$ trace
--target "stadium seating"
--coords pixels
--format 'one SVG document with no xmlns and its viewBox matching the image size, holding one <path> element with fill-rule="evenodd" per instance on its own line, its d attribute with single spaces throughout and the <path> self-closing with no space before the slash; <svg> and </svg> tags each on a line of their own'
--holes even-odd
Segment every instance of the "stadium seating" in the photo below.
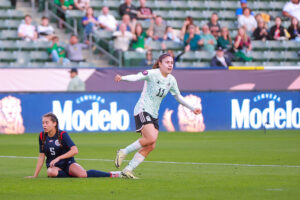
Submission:
<svg viewBox="0 0 300 200">
<path fill-rule="evenodd" d="M 237 22 L 235 14 L 235 10 L 241 6 L 238 0 L 175 0 L 171 1 L 161 0 L 147 0 L 147 6 L 151 7 L 155 14 L 162 16 L 168 25 L 176 29 L 180 29 L 186 16 L 191 16 L 195 19 L 195 24 L 201 27 L 207 23 L 212 13 L 214 12 L 218 13 L 221 26 L 228 26 L 232 38 L 236 37 L 237 29 Z M 11 7 L 10 1 L 6 0 L 0 0 L 0 66 L 4 66 L 9 62 L 23 63 L 17 57 L 27 55 L 24 61 L 33 65 L 39 65 L 44 63 L 45 66 L 51 66 L 46 50 L 51 44 L 43 42 L 25 42 L 20 40 L 17 35 L 17 29 L 24 17 L 24 13 Z M 285 65 L 293 65 L 298 64 L 299 60 L 297 53 L 300 49 L 300 44 L 293 41 L 252 41 L 253 49 L 250 56 L 253 56 L 253 62 L 232 62 L 236 65 L 251 65 L 255 64 L 260 65 L 264 64 Z M 248 6 L 256 13 L 262 12 L 267 13 L 273 17 L 282 15 L 281 12 L 283 7 L 287 0 L 248 0 Z M 182 56 L 180 62 L 177 63 L 176 67 L 204 67 L 209 66 L 209 61 L 213 55 L 202 51 L 187 53 Z M 100 15 L 102 6 L 109 6 L 111 14 L 119 20 L 121 19 L 118 13 L 118 7 L 124 1 L 120 0 L 91 0 L 90 6 L 95 10 L 95 16 Z M 93 36 L 96 42 L 103 48 L 112 52 L 111 47 L 112 33 L 98 29 Z M 71 10 L 66 12 L 66 21 L 74 26 L 74 20 L 76 20 L 79 33 L 82 33 L 81 19 L 85 13 L 77 10 Z M 123 58 L 125 66 L 130 66 L 139 65 L 144 56 L 139 53 L 129 51 L 125 53 Z M 166 41 L 167 49 L 172 49 L 176 54 L 182 51 L 183 45 L 174 42 Z M 153 41 L 148 44 L 153 50 L 153 57 L 162 52 L 162 45 Z M 139 21 L 146 30 L 150 25 L 150 21 Z M 283 18 L 283 26 L 287 28 L 291 22 L 287 19 Z M 39 0 L 39 8 L 43 8 L 44 0 Z M 83 62 L 82 67 L 90 66 L 91 65 Z M 140 4 L 135 0 L 132 2 L 137 6 Z M 272 26 L 275 22 L 271 21 L 268 26 Z"/>
</svg>

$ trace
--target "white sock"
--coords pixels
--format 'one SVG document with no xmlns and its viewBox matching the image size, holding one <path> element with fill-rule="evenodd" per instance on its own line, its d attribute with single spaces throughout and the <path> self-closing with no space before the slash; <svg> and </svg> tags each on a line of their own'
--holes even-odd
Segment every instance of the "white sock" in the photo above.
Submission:
<svg viewBox="0 0 300 200">
<path fill-rule="evenodd" d="M 138 150 L 142 147 L 138 139 L 137 141 L 136 141 L 133 143 L 129 145 L 124 149 L 122 149 L 126 155 L 130 153 Z"/>
<path fill-rule="evenodd" d="M 126 168 L 125 166 L 125 170 L 133 171 L 138 165 L 144 161 L 145 157 L 141 154 L 138 152 L 134 155 L 134 156 L 132 160 L 131 160 L 127 166 Z"/>
<path fill-rule="evenodd" d="M 120 178 L 121 176 L 121 171 L 112 171 L 108 173 L 112 174 L 111 175 L 111 178 Z"/>
</svg>

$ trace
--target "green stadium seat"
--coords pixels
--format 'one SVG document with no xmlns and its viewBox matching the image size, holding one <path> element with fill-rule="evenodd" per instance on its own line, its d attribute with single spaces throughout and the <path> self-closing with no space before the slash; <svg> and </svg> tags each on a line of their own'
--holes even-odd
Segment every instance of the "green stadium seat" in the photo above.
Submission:
<svg viewBox="0 0 300 200">
<path fill-rule="evenodd" d="M 150 40 L 152 41 L 149 41 L 146 45 L 153 50 L 161 50 L 161 42 L 157 41 L 156 41 Z"/>
<path fill-rule="evenodd" d="M 0 61 L 3 62 L 12 62 L 16 60 L 16 58 L 11 52 L 5 51 L 0 51 Z"/>
<path fill-rule="evenodd" d="M 289 40 L 287 41 L 283 41 L 283 46 L 284 46 L 286 50 L 291 50 L 295 51 L 300 50 L 300 43 L 293 40 Z"/>
<path fill-rule="evenodd" d="M 159 15 L 164 19 L 169 19 L 172 17 L 169 17 L 169 11 L 165 10 L 155 10 L 154 13 L 155 15 Z"/>
<path fill-rule="evenodd" d="M 183 21 L 181 20 L 169 20 L 168 22 L 167 20 L 167 25 L 172 27 L 176 29 L 181 29 L 182 25 L 183 25 Z"/>
<path fill-rule="evenodd" d="M 298 62 L 280 62 L 279 65 L 282 66 L 297 66 L 297 64 L 299 67 L 299 64 L 296 63 Z M 278 63 L 277 64 L 278 66 Z"/>
<path fill-rule="evenodd" d="M 141 62 L 145 57 L 145 53 L 142 53 L 134 51 L 127 51 L 125 52 L 124 53 L 124 66 L 139 66 Z"/>
<path fill-rule="evenodd" d="M 144 29 L 148 29 L 150 26 L 150 21 L 148 20 L 138 20 L 137 23 L 140 23 Z"/>
<path fill-rule="evenodd" d="M 19 51 L 15 51 L 17 52 L 13 52 L 13 54 L 16 58 L 16 63 L 22 64 L 26 64 L 30 62 L 30 54 L 29 52 Z"/>
<path fill-rule="evenodd" d="M 262 51 L 266 50 L 269 48 L 266 46 L 266 42 L 258 40 L 253 40 L 251 41 L 252 47 L 253 50 Z"/>
<path fill-rule="evenodd" d="M 35 41 L 34 43 L 33 41 L 33 46 L 35 50 L 46 50 L 52 46 L 52 43 L 49 41 Z"/>
<path fill-rule="evenodd" d="M 181 19 L 182 21 L 184 20 L 186 16 L 186 12 L 182 10 L 170 10 L 169 12 L 169 16 L 173 19 Z"/>
<path fill-rule="evenodd" d="M 45 51 L 31 51 L 30 54 L 30 60 L 33 61 L 38 62 L 36 61 L 45 62 L 49 60 L 49 56 L 47 52 Z"/>
<path fill-rule="evenodd" d="M 183 45 L 179 43 L 177 43 L 173 41 L 165 41 L 164 43 L 166 44 L 166 48 L 168 49 L 177 50 L 182 50 L 183 49 Z"/>
<path fill-rule="evenodd" d="M 163 9 L 170 10 L 171 6 L 170 7 L 170 2 L 168 1 L 155 1 L 154 6 L 156 6 L 151 9 L 154 9 L 155 7 L 155 11 L 157 9 L 162 10 Z"/>
<path fill-rule="evenodd" d="M 18 36 L 18 34 L 16 30 L 4 30 L 0 31 L 0 40 L 16 40 L 20 39 Z"/>
<path fill-rule="evenodd" d="M 35 49 L 34 44 L 34 42 L 28 41 L 29 42 L 21 40 L 17 40 L 16 42 L 16 46 L 17 46 L 19 50 L 25 50 L 30 51 L 28 50 L 33 50 Z"/>
<path fill-rule="evenodd" d="M 10 51 L 17 50 L 20 48 L 16 45 L 18 44 L 14 41 L 10 41 L 4 40 L 5 41 L 0 41 L 0 49 L 3 50 L 8 50 Z"/>
<path fill-rule="evenodd" d="M 214 55 L 214 53 L 206 51 L 204 51 L 200 50 L 202 51 L 197 51 L 196 54 L 197 58 L 202 61 L 206 62 L 210 62 Z"/>
<path fill-rule="evenodd" d="M 193 62 L 176 62 L 176 68 L 180 68 L 193 67 Z"/>
<path fill-rule="evenodd" d="M 196 53 L 198 52 L 194 51 L 189 51 L 187 52 L 186 52 L 180 57 L 181 61 L 190 61 L 188 62 L 196 61 L 200 60 Z"/>
<path fill-rule="evenodd" d="M 234 10 L 240 7 L 240 3 L 237 1 L 223 1 L 225 0 L 221 1 L 220 6 L 222 8 L 225 10 Z M 234 15 L 235 17 L 235 14 Z"/>
<path fill-rule="evenodd" d="M 19 24 L 20 26 L 21 21 L 19 20 L 6 20 L 5 19 L 4 24 L 7 29 L 18 29 Z"/>
<path fill-rule="evenodd" d="M 287 51 L 282 53 L 283 55 L 284 62 L 285 61 L 296 62 L 300 60 L 300 58 L 298 56 L 297 52 L 290 51 Z"/>
<path fill-rule="evenodd" d="M 192 67 L 199 68 L 210 67 L 210 62 L 193 62 L 192 65 Z"/>
<path fill-rule="evenodd" d="M 97 30 L 93 32 L 95 33 L 95 35 L 100 38 L 103 39 L 111 39 L 112 37 L 112 32 L 104 30 Z"/>
<path fill-rule="evenodd" d="M 187 4 L 190 9 L 197 10 L 202 9 L 200 10 L 205 10 L 205 6 L 203 1 L 188 1 Z"/>
<path fill-rule="evenodd" d="M 253 61 L 258 62 L 258 61 L 260 62 L 264 62 L 268 61 L 268 60 L 265 55 L 266 54 L 262 54 L 264 53 L 258 51 L 258 52 L 253 51 L 249 53 L 250 54 L 246 56 L 250 56 L 253 57 Z"/>
<path fill-rule="evenodd" d="M 0 3 L 0 7 L 1 11 L 3 9 L 9 9 L 13 6 L 11 6 L 11 2 L 9 1 L 5 1 L 1 0 Z"/>
<path fill-rule="evenodd" d="M 268 40 L 267 42 L 266 40 L 266 47 L 270 50 L 284 50 L 283 42 L 281 41 L 272 40 Z"/>
</svg>

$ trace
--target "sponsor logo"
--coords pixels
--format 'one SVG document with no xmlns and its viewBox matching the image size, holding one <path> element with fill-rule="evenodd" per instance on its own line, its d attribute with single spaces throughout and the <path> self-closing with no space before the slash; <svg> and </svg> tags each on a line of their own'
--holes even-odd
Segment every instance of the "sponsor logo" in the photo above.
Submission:
<svg viewBox="0 0 300 200">
<path fill-rule="evenodd" d="M 300 128 L 300 108 L 296 107 L 293 107 L 293 101 L 289 100 L 283 101 L 282 98 L 275 94 L 271 93 L 263 93 L 256 96 L 252 99 L 244 99 L 240 103 L 238 99 L 231 99 L 231 129 L 258 129 L 264 127 L 267 129 L 273 129 L 296 128 Z"/>
<path fill-rule="evenodd" d="M 70 131 L 81 131 L 85 130 L 90 131 L 124 131 L 128 130 L 130 122 L 129 114 L 126 110 L 122 109 L 118 109 L 118 105 L 116 101 L 108 102 L 99 96 L 93 95 L 84 95 L 74 100 L 67 100 L 63 102 L 56 100 L 52 101 L 52 110 L 57 116 L 59 120 L 59 128 L 63 130 Z M 80 109 L 81 108 L 76 109 L 76 104 L 80 104 L 82 103 L 89 104 L 90 109 L 86 110 Z M 103 108 L 105 107 L 108 108 L 108 109 Z"/>
</svg>

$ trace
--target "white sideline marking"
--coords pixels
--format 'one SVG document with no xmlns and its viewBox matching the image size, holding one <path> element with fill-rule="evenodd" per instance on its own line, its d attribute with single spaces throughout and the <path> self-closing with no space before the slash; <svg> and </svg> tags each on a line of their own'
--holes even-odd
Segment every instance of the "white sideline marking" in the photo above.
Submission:
<svg viewBox="0 0 300 200">
<path fill-rule="evenodd" d="M 207 165 L 226 166 L 234 166 L 253 167 L 279 167 L 296 168 L 300 168 L 300 166 L 294 165 L 270 165 L 260 164 L 262 165 L 256 164 L 243 164 L 225 163 L 206 163 L 188 162 L 180 162 L 162 161 L 145 161 L 143 162 L 149 163 L 168 164 L 173 164 L 192 165 Z M 105 159 L 94 159 L 80 158 L 76 158 L 76 160 L 95 161 L 109 162 L 113 162 L 115 160 Z M 0 158 L 7 158 L 26 159 L 36 159 L 39 157 L 31 157 L 13 156 L 0 156 Z M 124 160 L 127 161 L 129 160 Z"/>
</svg>

